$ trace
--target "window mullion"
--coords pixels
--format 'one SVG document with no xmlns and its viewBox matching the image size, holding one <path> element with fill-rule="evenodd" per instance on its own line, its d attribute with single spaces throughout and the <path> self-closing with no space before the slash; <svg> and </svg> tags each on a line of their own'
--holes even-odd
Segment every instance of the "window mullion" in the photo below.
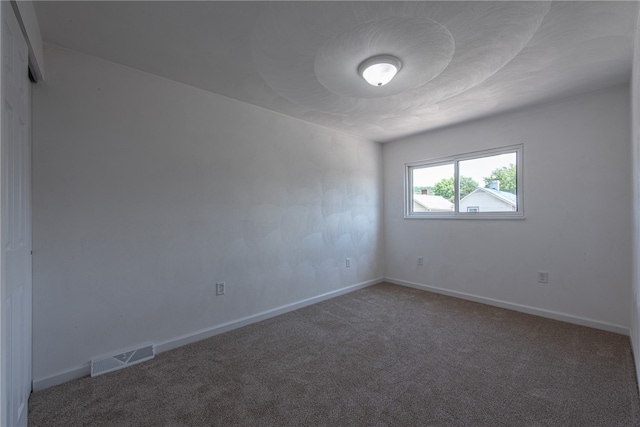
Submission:
<svg viewBox="0 0 640 427">
<path fill-rule="evenodd" d="M 454 161 L 454 211 L 455 213 L 459 213 L 459 202 L 460 196 L 459 198 L 460 193 L 459 182 L 459 160 L 455 160 L 457 161 Z"/>
</svg>

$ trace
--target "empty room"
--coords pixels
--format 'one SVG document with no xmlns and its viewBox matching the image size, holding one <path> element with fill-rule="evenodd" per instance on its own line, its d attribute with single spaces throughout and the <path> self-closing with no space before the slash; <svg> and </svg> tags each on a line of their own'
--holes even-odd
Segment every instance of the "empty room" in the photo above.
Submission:
<svg viewBox="0 0 640 427">
<path fill-rule="evenodd" d="M 0 180 L 1 193 L 0 426 L 236 425 L 640 426 L 637 365 L 640 361 L 640 72 L 639 3 L 632 1 L 326 1 L 2 1 L 0 11 L 1 85 Z"/>
</svg>

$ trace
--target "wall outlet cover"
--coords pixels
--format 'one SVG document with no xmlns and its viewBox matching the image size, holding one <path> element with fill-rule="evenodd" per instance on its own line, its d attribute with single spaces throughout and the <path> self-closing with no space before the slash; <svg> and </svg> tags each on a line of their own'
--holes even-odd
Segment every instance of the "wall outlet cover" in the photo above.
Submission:
<svg viewBox="0 0 640 427">
<path fill-rule="evenodd" d="M 223 295 L 225 292 L 225 282 L 217 282 L 216 285 L 216 295 Z"/>
</svg>

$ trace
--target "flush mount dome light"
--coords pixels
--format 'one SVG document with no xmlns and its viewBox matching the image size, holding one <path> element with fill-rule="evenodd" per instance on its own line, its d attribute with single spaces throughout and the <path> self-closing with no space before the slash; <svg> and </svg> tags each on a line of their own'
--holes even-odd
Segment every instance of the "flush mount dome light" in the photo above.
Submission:
<svg viewBox="0 0 640 427">
<path fill-rule="evenodd" d="M 374 86 L 382 86 L 390 82 L 401 68 L 401 63 L 399 59 L 391 55 L 378 55 L 365 60 L 358 66 L 358 73 L 370 84 Z"/>
</svg>

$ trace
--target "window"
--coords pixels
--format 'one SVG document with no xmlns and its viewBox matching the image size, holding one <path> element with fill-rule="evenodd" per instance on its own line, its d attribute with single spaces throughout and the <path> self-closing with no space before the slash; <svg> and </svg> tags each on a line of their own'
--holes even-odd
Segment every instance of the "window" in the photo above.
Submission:
<svg viewBox="0 0 640 427">
<path fill-rule="evenodd" d="M 523 218 L 523 192 L 522 177 L 523 145 L 516 145 L 507 147 L 457 155 L 450 157 L 406 164 L 405 218 L 463 218 L 484 219 Z"/>
</svg>

